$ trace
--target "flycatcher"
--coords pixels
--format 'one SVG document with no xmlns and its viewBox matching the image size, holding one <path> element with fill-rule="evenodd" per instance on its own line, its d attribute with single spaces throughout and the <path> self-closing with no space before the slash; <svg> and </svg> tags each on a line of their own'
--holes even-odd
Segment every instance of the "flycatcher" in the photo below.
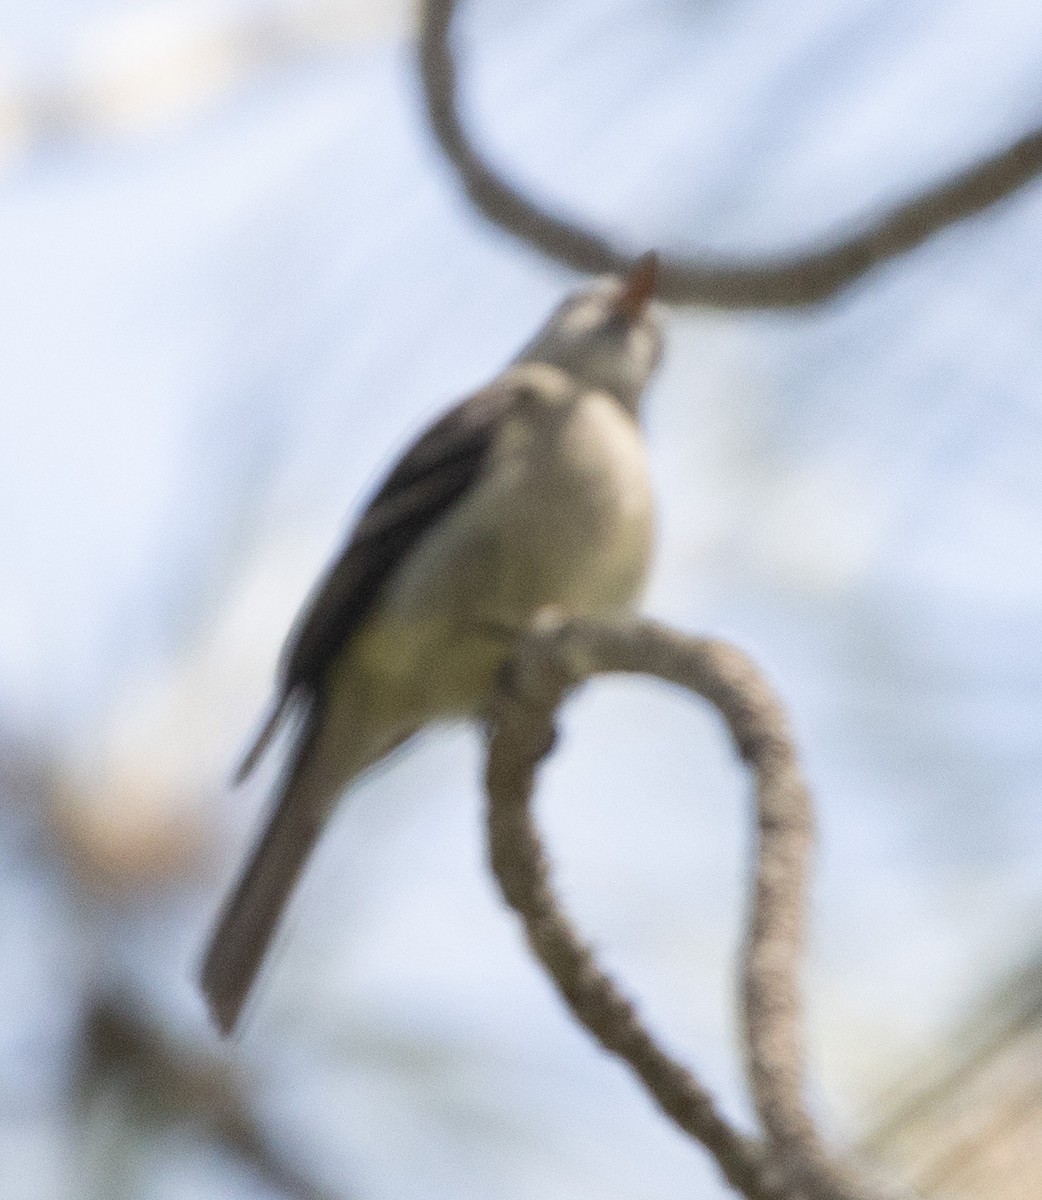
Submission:
<svg viewBox="0 0 1042 1200">
<path fill-rule="evenodd" d="M 653 542 L 653 502 L 638 412 L 642 395 L 661 354 L 661 336 L 649 304 L 657 283 L 657 259 L 650 253 L 625 278 L 605 280 L 568 298 L 503 374 L 439 418 L 408 450 L 370 502 L 341 552 L 304 606 L 281 653 L 274 707 L 237 773 L 236 782 L 248 775 L 282 723 L 292 721 L 292 740 L 270 818 L 216 924 L 202 967 L 201 984 L 212 1015 L 224 1034 L 235 1026 L 295 882 L 339 797 L 356 777 L 432 721 L 482 715 L 499 671 L 521 635 L 540 615 L 605 617 L 631 610 L 639 600 L 649 568 Z"/>
</svg>

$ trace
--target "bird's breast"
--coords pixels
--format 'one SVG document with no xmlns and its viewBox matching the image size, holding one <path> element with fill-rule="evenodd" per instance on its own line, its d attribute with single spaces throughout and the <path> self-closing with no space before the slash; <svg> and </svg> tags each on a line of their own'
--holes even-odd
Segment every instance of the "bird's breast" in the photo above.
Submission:
<svg viewBox="0 0 1042 1200">
<path fill-rule="evenodd" d="M 464 543 L 466 562 L 458 582 L 463 609 L 489 607 L 525 626 L 539 608 L 556 605 L 567 615 L 594 614 L 630 606 L 639 595 L 649 566 L 653 528 L 653 506 L 643 442 L 636 424 L 620 406 L 603 393 L 587 393 L 549 418 L 533 421 L 523 414 L 506 427 L 475 495 Z"/>
<path fill-rule="evenodd" d="M 468 711 L 488 691 L 493 673 L 514 642 L 542 610 L 553 609 L 562 617 L 607 615 L 632 608 L 639 600 L 650 565 L 654 519 L 646 453 L 637 423 L 610 396 L 591 391 L 539 420 L 524 412 L 507 419 L 477 483 L 410 554 L 380 600 L 380 614 L 367 640 L 371 650 L 379 653 L 379 671 L 393 672 L 397 663 L 415 689 L 417 672 L 427 672 L 431 709 Z"/>
</svg>

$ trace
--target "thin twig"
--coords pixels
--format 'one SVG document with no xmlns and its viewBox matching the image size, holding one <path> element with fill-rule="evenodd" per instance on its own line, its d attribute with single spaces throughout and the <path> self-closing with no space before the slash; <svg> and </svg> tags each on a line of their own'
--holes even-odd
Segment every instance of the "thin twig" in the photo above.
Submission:
<svg viewBox="0 0 1042 1200">
<path fill-rule="evenodd" d="M 494 703 L 488 750 L 489 837 L 492 865 L 505 897 L 524 920 L 528 940 L 574 1014 L 606 1048 L 629 1064 L 661 1108 L 714 1155 L 727 1181 L 752 1200 L 782 1197 L 809 1200 L 867 1200 L 871 1193 L 831 1164 L 804 1103 L 801 965 L 805 936 L 808 864 L 812 839 L 812 813 L 781 704 L 755 665 L 737 648 L 714 639 L 692 638 L 649 621 L 635 620 L 609 625 L 582 621 L 532 633 L 524 642 Z M 767 1135 L 762 1144 L 734 1129 L 693 1074 L 662 1050 L 635 1010 L 570 923 L 551 887 L 548 862 L 529 808 L 537 765 L 553 745 L 555 712 L 568 690 L 595 673 L 640 672 L 683 686 L 710 701 L 722 713 L 742 758 L 751 764 L 755 777 L 759 832 L 751 913 L 742 967 L 747 1068 L 755 1105 Z"/>
<path fill-rule="evenodd" d="M 816 303 L 831 297 L 878 265 L 919 246 L 943 228 L 981 212 L 1031 181 L 1042 169 L 1042 128 L 1035 129 L 998 151 L 930 186 L 869 221 L 853 235 L 805 252 L 747 262 L 661 256 L 659 296 L 677 304 L 701 304 L 733 309 L 793 307 Z M 490 220 L 564 265 L 589 273 L 620 273 L 632 266 L 636 256 L 583 226 L 537 204 L 487 160 L 466 131 L 460 112 L 458 73 L 452 47 L 452 24 L 459 0 L 425 0 L 421 9 L 419 70 L 430 127 L 472 202 Z"/>
<path fill-rule="evenodd" d="M 255 1112 L 252 1098 L 256 1083 L 236 1062 L 182 1044 L 170 1031 L 148 1017 L 128 996 L 122 994 L 119 999 L 98 998 L 87 1014 L 84 1032 L 84 1057 L 80 1067 L 78 1085 L 81 1103 L 88 1108 L 95 1091 L 116 1079 L 121 1092 L 143 1117 L 158 1118 L 173 1125 L 185 1123 L 200 1127 L 210 1139 L 248 1164 L 257 1175 L 280 1193 L 298 1200 L 345 1200 L 347 1189 L 331 1191 L 301 1168 L 293 1155 L 271 1138 Z"/>
</svg>

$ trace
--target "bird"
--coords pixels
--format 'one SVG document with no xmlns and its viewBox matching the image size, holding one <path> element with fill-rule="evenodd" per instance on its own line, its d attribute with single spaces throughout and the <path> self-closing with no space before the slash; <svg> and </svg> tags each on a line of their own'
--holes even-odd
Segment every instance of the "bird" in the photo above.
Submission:
<svg viewBox="0 0 1042 1200">
<path fill-rule="evenodd" d="M 337 802 L 352 782 L 431 723 L 484 716 L 494 688 L 521 636 L 539 622 L 581 617 L 604 618 L 632 612 L 641 600 L 653 553 L 655 518 L 646 444 L 639 422 L 642 398 L 661 358 L 663 339 L 653 300 L 659 271 L 656 254 L 648 252 L 623 275 L 605 277 L 570 295 L 500 374 L 434 421 L 411 445 L 375 492 L 342 548 L 305 602 L 281 652 L 272 707 L 234 777 L 235 784 L 249 776 L 284 725 L 292 729 L 268 820 L 219 912 L 201 965 L 200 987 L 213 1020 L 224 1036 L 235 1029 L 295 885 Z"/>
</svg>

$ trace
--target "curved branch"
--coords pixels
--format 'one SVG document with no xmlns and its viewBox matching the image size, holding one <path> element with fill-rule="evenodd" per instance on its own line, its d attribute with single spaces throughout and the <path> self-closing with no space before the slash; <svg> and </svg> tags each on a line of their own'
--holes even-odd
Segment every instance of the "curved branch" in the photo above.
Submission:
<svg viewBox="0 0 1042 1200">
<path fill-rule="evenodd" d="M 737 648 L 717 640 L 687 637 L 650 621 L 634 620 L 612 625 L 572 621 L 554 630 L 535 631 L 525 639 L 494 701 L 486 772 L 491 860 L 503 894 L 524 921 L 529 943 L 574 1014 L 606 1049 L 625 1060 L 671 1120 L 710 1150 L 730 1184 L 754 1200 L 797 1196 L 815 1200 L 867 1200 L 870 1193 L 835 1168 L 823 1150 L 804 1101 L 800 965 L 805 939 L 808 863 L 812 840 L 812 812 L 781 704 L 754 664 Z M 529 809 L 535 770 L 552 746 L 554 715 L 568 689 L 600 672 L 640 672 L 681 686 L 709 700 L 722 714 L 742 758 L 750 764 L 755 777 L 759 832 L 751 912 L 743 963 L 743 992 L 748 1073 L 755 1105 L 768 1137 L 763 1145 L 734 1130 L 697 1079 L 661 1049 L 636 1012 L 571 925 L 551 888 L 548 863 Z"/>
<path fill-rule="evenodd" d="M 915 248 L 946 227 L 981 212 L 1034 179 L 1042 169 L 1042 128 L 1038 128 L 988 157 L 897 204 L 851 236 L 807 252 L 750 262 L 662 256 L 659 295 L 664 300 L 680 304 L 703 304 L 735 309 L 795 307 L 828 299 L 878 265 Z M 436 139 L 457 172 L 470 200 L 491 221 L 563 264 L 587 273 L 620 273 L 632 267 L 636 256 L 528 198 L 519 186 L 499 173 L 476 147 L 464 127 L 460 113 L 458 76 L 451 46 L 451 26 L 458 0 L 426 0 L 422 7 L 419 66 L 428 119 Z"/>
</svg>

